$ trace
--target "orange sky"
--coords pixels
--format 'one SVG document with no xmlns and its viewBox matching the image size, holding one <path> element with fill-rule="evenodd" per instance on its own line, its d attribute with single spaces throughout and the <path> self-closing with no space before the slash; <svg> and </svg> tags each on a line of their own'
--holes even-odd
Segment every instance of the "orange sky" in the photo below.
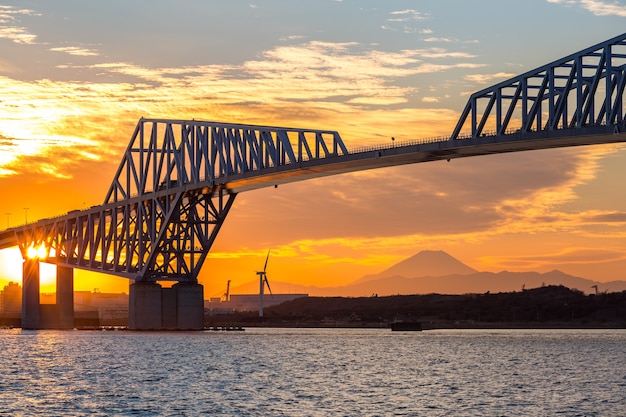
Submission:
<svg viewBox="0 0 626 417">
<path fill-rule="evenodd" d="M 210 41 L 225 38 L 224 33 L 208 33 L 200 39 L 189 27 L 158 25 L 174 12 L 161 5 L 150 13 L 153 25 L 139 28 L 102 4 L 100 12 L 35 1 L 31 10 L 0 1 L 0 182 L 0 228 L 56 215 L 101 203 L 139 117 L 180 118 L 338 130 L 349 148 L 413 139 L 450 134 L 470 93 L 623 32 L 624 10 L 602 2 L 533 1 L 528 5 L 553 25 L 540 35 L 506 27 L 476 29 L 444 5 L 425 5 L 425 10 L 414 10 L 414 2 L 382 3 L 323 2 L 311 2 L 293 26 L 293 15 L 283 10 L 266 10 L 263 3 L 237 11 L 241 49 Z M 273 251 L 268 269 L 270 280 L 321 286 L 341 285 L 382 270 L 424 249 L 444 250 L 477 270 L 546 271 L 553 269 L 600 281 L 626 279 L 626 201 L 623 182 L 626 172 L 626 147 L 609 145 L 472 158 L 361 172 L 263 189 L 239 195 L 200 274 L 208 295 L 221 295 L 229 278 L 235 286 L 255 279 L 269 247 Z M 76 290 L 128 291 L 127 280 L 77 271 Z M 0 283 L 19 279 L 20 261 L 17 251 L 0 251 Z M 506 18 L 508 7 L 492 7 L 479 11 L 493 22 Z M 345 28 L 324 25 L 328 9 L 345 18 Z M 53 270 L 42 269 L 43 291 L 49 290 Z M 573 31 L 571 24 L 581 18 L 591 30 Z M 198 5 L 197 15 L 227 12 Z M 269 20 L 264 31 L 255 22 L 259 16 Z M 151 40 L 160 35 L 155 26 L 166 32 L 158 45 Z M 104 30 L 108 23 L 126 38 Z M 53 30 L 68 22 L 64 33 Z"/>
</svg>

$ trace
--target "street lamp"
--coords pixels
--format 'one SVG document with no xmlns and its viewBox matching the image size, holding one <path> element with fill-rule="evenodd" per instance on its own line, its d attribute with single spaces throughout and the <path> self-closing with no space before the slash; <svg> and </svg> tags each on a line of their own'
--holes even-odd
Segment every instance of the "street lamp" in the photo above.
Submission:
<svg viewBox="0 0 626 417">
<path fill-rule="evenodd" d="M 24 209 L 25 213 L 25 224 L 29 223 L 28 222 L 28 218 L 27 215 L 29 208 L 27 207 L 22 208 Z"/>
<path fill-rule="evenodd" d="M 9 212 L 5 212 L 5 214 L 7 217 L 7 229 L 9 229 L 10 225 L 9 221 L 11 213 Z"/>
</svg>

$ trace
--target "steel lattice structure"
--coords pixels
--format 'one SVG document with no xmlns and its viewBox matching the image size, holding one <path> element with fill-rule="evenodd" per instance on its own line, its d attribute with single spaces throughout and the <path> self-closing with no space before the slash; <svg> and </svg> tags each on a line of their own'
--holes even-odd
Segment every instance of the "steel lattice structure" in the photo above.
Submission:
<svg viewBox="0 0 626 417">
<path fill-rule="evenodd" d="M 140 281 L 172 280 L 182 282 L 196 282 L 199 271 L 237 195 L 228 185 L 231 176 L 246 173 L 259 175 L 283 166 L 348 153 L 337 131 L 329 131 L 279 128 L 194 121 L 140 119 L 102 206 L 70 213 L 56 219 L 45 219 L 15 231 L 24 256 L 29 247 L 44 245 L 47 252 L 46 261 L 59 265 L 87 269 L 117 275 Z"/>
<path fill-rule="evenodd" d="M 458 139 L 464 130 L 469 130 L 473 138 L 485 135 L 503 135 L 509 133 L 524 133 L 591 126 L 622 124 L 624 120 L 624 89 L 626 82 L 626 34 L 621 35 L 488 88 L 472 94 L 450 139 Z"/>
<path fill-rule="evenodd" d="M 28 249 L 43 245 L 46 251 L 45 262 L 112 274 L 140 281 L 172 280 L 182 282 L 196 282 L 199 271 L 238 193 L 243 191 L 295 181 L 367 169 L 499 153 L 572 146 L 626 142 L 626 124 L 624 94 L 626 79 L 626 34 L 614 38 L 473 94 L 470 98 L 451 137 L 363 148 L 349 152 L 337 131 L 294 129 L 200 121 L 140 119 L 102 205 L 10 229 L 0 233 L 0 249 L 18 245 L 25 259 Z"/>
</svg>

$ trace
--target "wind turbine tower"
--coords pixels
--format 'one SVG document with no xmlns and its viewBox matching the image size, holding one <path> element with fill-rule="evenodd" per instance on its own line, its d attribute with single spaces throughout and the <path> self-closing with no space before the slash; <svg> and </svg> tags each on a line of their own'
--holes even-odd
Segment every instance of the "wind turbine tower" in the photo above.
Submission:
<svg viewBox="0 0 626 417">
<path fill-rule="evenodd" d="M 268 280 L 266 271 L 270 253 L 269 249 L 264 266 L 263 270 L 256 272 L 259 277 L 259 317 L 262 318 L 263 316 L 263 302 L 264 290 L 266 284 L 270 295 L 272 294 L 270 286 Z"/>
<path fill-rule="evenodd" d="M 230 288 L 231 280 L 228 280 L 227 282 L 227 286 L 226 291 L 224 295 L 224 301 L 228 302 L 229 300 L 230 302 Z"/>
</svg>

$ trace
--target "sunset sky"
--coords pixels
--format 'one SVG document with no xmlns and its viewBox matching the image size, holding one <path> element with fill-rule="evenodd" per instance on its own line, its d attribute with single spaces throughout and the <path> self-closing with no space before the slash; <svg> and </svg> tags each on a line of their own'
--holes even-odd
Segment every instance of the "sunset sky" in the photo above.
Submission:
<svg viewBox="0 0 626 417">
<path fill-rule="evenodd" d="M 626 0 L 433 1 L 308 0 L 273 1 L 111 0 L 0 1 L 0 229 L 102 203 L 139 117 L 190 119 L 338 130 L 349 148 L 423 138 L 450 134 L 470 93 L 626 32 Z M 239 194 L 200 275 L 207 296 L 222 294 L 230 278 L 236 286 L 255 279 L 271 247 L 268 275 L 271 281 L 323 286 L 341 285 L 384 269 L 422 250 L 443 250 L 479 271 L 547 271 L 555 269 L 601 282 L 626 278 L 626 145 L 607 145 L 471 158 L 360 172 Z M 77 271 L 76 290 L 128 291 L 127 280 Z M 18 250 L 0 250 L 0 285 L 20 280 L 21 260 Z M 43 269 L 43 291 L 47 290 L 54 268 Z"/>
</svg>

